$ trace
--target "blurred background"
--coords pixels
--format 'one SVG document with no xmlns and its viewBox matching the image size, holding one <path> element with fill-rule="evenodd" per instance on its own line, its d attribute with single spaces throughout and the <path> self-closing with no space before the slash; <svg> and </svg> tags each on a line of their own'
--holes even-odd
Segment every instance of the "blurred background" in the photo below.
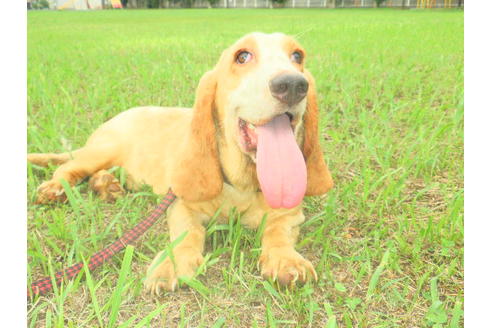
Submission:
<svg viewBox="0 0 492 328">
<path fill-rule="evenodd" d="M 370 8 L 377 7 L 400 8 L 408 9 L 411 8 L 462 8 L 464 5 L 464 0 L 27 0 L 27 9 L 80 10 L 119 9 L 158 8 Z"/>
</svg>

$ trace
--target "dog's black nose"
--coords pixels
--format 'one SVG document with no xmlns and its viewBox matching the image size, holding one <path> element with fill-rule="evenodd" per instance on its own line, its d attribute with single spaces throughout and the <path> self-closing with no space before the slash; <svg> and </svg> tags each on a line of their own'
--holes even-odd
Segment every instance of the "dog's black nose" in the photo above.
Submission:
<svg viewBox="0 0 492 328">
<path fill-rule="evenodd" d="M 269 85 L 272 96 L 289 106 L 292 106 L 300 102 L 306 96 L 308 88 L 308 82 L 301 74 L 284 73 L 277 76 L 271 80 Z"/>
</svg>

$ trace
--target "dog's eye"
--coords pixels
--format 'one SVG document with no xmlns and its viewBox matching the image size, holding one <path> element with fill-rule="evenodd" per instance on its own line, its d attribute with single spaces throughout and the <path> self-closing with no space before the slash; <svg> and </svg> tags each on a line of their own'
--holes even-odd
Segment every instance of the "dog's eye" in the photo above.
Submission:
<svg viewBox="0 0 492 328">
<path fill-rule="evenodd" d="M 296 51 L 291 54 L 291 60 L 296 63 L 301 64 L 303 59 L 303 55 L 298 51 Z"/>
<path fill-rule="evenodd" d="M 250 52 L 246 51 L 241 51 L 236 57 L 236 62 L 239 64 L 244 64 L 248 62 L 252 59 L 252 55 Z"/>
</svg>

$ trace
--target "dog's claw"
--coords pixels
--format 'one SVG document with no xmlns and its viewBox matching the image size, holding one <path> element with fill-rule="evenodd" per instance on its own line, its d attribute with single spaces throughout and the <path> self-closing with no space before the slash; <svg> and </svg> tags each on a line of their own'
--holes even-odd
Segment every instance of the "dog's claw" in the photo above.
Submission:
<svg viewBox="0 0 492 328">
<path fill-rule="evenodd" d="M 195 251 L 185 250 L 179 250 L 175 249 L 175 256 L 176 268 L 170 258 L 168 257 L 160 263 L 156 262 L 160 260 L 162 252 L 156 255 L 154 261 L 150 264 L 144 284 L 154 291 L 154 294 L 160 296 L 160 290 L 174 291 L 173 292 L 179 289 L 178 278 L 182 276 L 189 277 L 193 277 L 196 269 L 203 261 L 203 256 L 199 253 Z"/>
<path fill-rule="evenodd" d="M 313 266 L 309 261 L 304 258 L 292 248 L 269 248 L 271 249 L 264 250 L 260 258 L 261 268 L 262 266 L 261 274 L 266 279 L 271 279 L 274 281 L 278 281 L 281 285 L 292 286 L 296 284 L 296 282 L 305 283 L 310 277 L 317 281 L 317 276 Z"/>
</svg>

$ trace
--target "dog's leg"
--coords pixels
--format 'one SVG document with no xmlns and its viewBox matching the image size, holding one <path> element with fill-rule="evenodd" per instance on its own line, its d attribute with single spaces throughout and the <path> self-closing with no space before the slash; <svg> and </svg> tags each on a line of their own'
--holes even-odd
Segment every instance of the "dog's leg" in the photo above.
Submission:
<svg viewBox="0 0 492 328">
<path fill-rule="evenodd" d="M 174 291 L 178 285 L 178 278 L 182 276 L 192 278 L 199 265 L 203 262 L 203 253 L 205 237 L 205 229 L 202 224 L 203 218 L 189 210 L 183 203 L 182 200 L 178 200 L 171 209 L 171 213 L 168 217 L 168 222 L 171 242 L 175 240 L 185 233 L 184 239 L 176 245 L 172 251 L 173 255 L 162 258 L 163 253 L 168 251 L 166 250 L 158 253 L 148 268 L 145 283 L 145 289 L 152 294 L 159 294 L 161 290 Z"/>
<path fill-rule="evenodd" d="M 66 198 L 63 187 L 59 180 L 64 179 L 70 186 L 74 185 L 84 178 L 91 175 L 100 170 L 109 168 L 115 165 L 116 149 L 108 145 L 104 146 L 90 145 L 82 148 L 73 153 L 73 159 L 67 161 L 59 167 L 54 173 L 52 179 L 41 184 L 38 190 L 38 194 L 37 203 L 47 203 L 55 201 L 64 201 Z"/>
<path fill-rule="evenodd" d="M 298 216 L 286 216 L 274 219 L 270 222 L 267 220 L 262 239 L 262 252 L 259 261 L 262 276 L 266 279 L 278 280 L 279 284 L 291 286 L 297 281 L 303 283 L 310 278 L 317 280 L 317 275 L 311 262 L 303 258 L 294 248 L 299 231 L 298 225 L 304 221 L 304 216 L 301 212 Z"/>
<path fill-rule="evenodd" d="M 37 165 L 45 167 L 51 164 L 56 165 L 60 165 L 65 163 L 71 159 L 76 153 L 77 151 L 71 153 L 58 153 L 60 154 L 52 153 L 32 153 L 28 154 L 27 159 L 30 162 Z"/>
<path fill-rule="evenodd" d="M 120 197 L 124 195 L 124 190 L 117 179 L 110 173 L 105 170 L 101 170 L 94 173 L 91 177 L 89 181 L 89 187 L 98 193 L 100 199 L 107 201 L 113 201 Z"/>
</svg>

